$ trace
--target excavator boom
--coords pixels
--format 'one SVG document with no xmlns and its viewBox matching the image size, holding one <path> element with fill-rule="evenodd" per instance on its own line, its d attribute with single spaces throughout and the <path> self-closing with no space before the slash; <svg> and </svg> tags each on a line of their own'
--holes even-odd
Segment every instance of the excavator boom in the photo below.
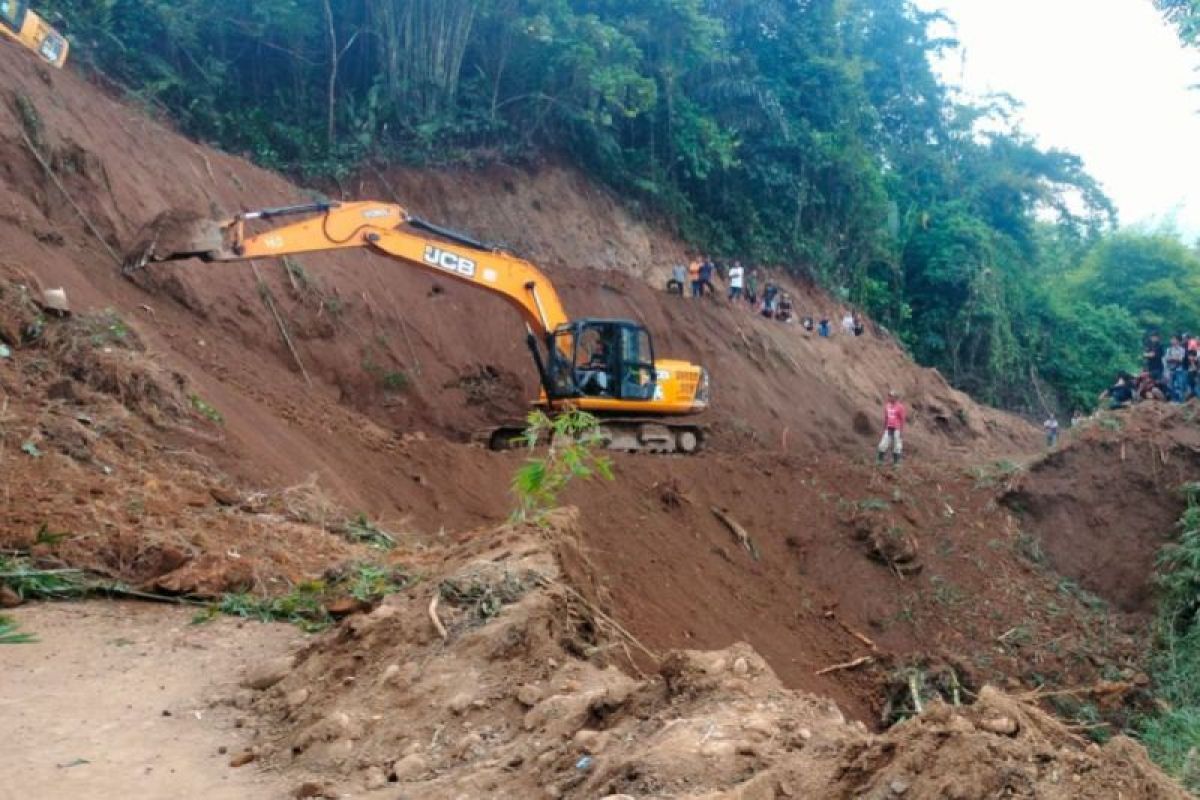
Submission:
<svg viewBox="0 0 1200 800">
<path fill-rule="evenodd" d="M 694 414 L 708 407 L 708 376 L 703 369 L 683 361 L 655 361 L 649 335 L 640 324 L 627 320 L 591 319 L 571 320 L 548 276 L 531 263 L 465 235 L 423 220 L 396 204 L 362 201 L 343 203 L 317 203 L 245 212 L 219 224 L 169 211 L 148 226 L 127 259 L 126 269 L 136 269 L 152 262 L 196 257 L 209 262 L 230 262 L 350 249 L 365 249 L 404 265 L 419 268 L 499 295 L 522 316 L 543 390 L 537 404 L 550 408 L 565 404 L 601 415 L 604 436 L 615 449 L 694 453 L 703 441 L 703 430 L 696 424 L 668 422 L 662 418 Z M 306 218 L 253 234 L 247 231 L 251 223 L 269 223 L 301 215 Z M 493 447 L 504 443 L 518 427 L 506 426 L 489 438 Z"/>
</svg>

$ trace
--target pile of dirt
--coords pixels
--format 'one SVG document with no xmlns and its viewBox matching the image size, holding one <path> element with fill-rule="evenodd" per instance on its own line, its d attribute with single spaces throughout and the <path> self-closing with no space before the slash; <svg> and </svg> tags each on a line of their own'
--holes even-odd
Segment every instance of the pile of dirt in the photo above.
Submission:
<svg viewBox="0 0 1200 800">
<path fill-rule="evenodd" d="M 1140 746 L 1120 736 L 1100 748 L 1033 707 L 989 687 L 962 694 L 962 705 L 936 703 L 882 735 L 873 735 L 826 700 L 785 689 L 764 659 L 745 643 L 717 651 L 679 650 L 662 655 L 651 674 L 633 678 L 612 664 L 643 645 L 563 582 L 557 563 L 579 545 L 576 516 L 562 511 L 540 528 L 480 532 L 429 573 L 424 587 L 390 598 L 370 614 L 350 619 L 289 658 L 250 669 L 233 703 L 262 713 L 255 756 L 293 776 L 307 796 L 394 796 L 395 790 L 422 798 L 495 797 L 880 798 L 1167 798 L 1187 796 L 1151 766 Z"/>
<path fill-rule="evenodd" d="M 140 590 L 215 597 L 224 592 L 281 589 L 327 567 L 352 559 L 363 550 L 329 532 L 345 514 L 317 522 L 284 507 L 288 493 L 243 498 L 230 479 L 192 448 L 221 439 L 221 423 L 183 374 L 164 367 L 114 311 L 80 315 L 61 314 L 42 304 L 43 286 L 0 267 L 0 338 L 6 349 L 0 363 L 0 460 L 5 472 L 5 502 L 0 507 L 0 549 L 29 558 L 39 568 L 73 567 Z"/>
<path fill-rule="evenodd" d="M 1163 545 L 1173 539 L 1186 502 L 1181 485 L 1195 480 L 1200 471 L 1200 412 L 1193 402 L 1185 405 L 1149 402 L 1124 410 L 1099 414 L 1068 433 L 1061 448 L 1034 462 L 1004 496 L 1004 503 L 1017 515 L 1022 527 L 1036 538 L 1053 568 L 1126 612 L 1148 614 L 1154 611 L 1154 580 L 1156 559 Z"/>
</svg>

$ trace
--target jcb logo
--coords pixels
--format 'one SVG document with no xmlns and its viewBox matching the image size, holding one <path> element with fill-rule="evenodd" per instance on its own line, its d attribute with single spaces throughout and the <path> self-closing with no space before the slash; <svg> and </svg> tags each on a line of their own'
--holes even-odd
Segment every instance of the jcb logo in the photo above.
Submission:
<svg viewBox="0 0 1200 800">
<path fill-rule="evenodd" d="M 424 252 L 424 261 L 429 264 L 441 269 L 472 278 L 476 275 L 476 263 L 472 260 L 455 254 L 432 245 L 426 245 Z"/>
</svg>

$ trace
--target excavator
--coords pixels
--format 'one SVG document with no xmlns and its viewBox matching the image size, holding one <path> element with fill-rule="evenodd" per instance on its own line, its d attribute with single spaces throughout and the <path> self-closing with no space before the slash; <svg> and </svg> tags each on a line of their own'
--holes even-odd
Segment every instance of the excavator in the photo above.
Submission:
<svg viewBox="0 0 1200 800">
<path fill-rule="evenodd" d="M 41 17 L 29 9 L 26 0 L 0 0 L 0 35 L 18 42 L 35 53 L 50 65 L 61 68 L 66 62 L 69 50 L 69 42 Z"/>
<path fill-rule="evenodd" d="M 497 294 L 521 315 L 541 388 L 535 406 L 551 412 L 568 407 L 590 412 L 599 419 L 602 442 L 610 449 L 632 452 L 693 454 L 703 446 L 704 428 L 689 417 L 705 410 L 709 402 L 709 375 L 704 368 L 684 361 L 656 359 L 650 334 L 643 325 L 627 319 L 570 318 L 551 281 L 536 266 L 497 247 L 415 216 L 399 205 L 381 202 L 323 202 L 243 212 L 222 223 L 167 211 L 147 227 L 126 261 L 126 269 L 139 269 L 149 263 L 197 258 L 205 262 L 237 262 L 346 249 L 364 249 L 379 256 Z M 513 446 L 523 438 L 524 423 L 516 423 L 492 429 L 486 437 L 493 450 Z M 247 227 L 300 216 L 306 218 L 248 235 Z"/>
</svg>

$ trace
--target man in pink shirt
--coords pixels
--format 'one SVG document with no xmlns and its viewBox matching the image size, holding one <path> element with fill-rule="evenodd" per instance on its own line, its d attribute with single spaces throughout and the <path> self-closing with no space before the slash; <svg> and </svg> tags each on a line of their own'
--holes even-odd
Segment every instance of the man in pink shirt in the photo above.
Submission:
<svg viewBox="0 0 1200 800">
<path fill-rule="evenodd" d="M 877 450 L 877 463 L 882 464 L 889 449 L 893 452 L 893 465 L 899 465 L 902 457 L 902 433 L 906 423 L 906 409 L 899 399 L 898 393 L 893 390 L 888 392 L 887 400 L 884 411 L 885 430 Z"/>
</svg>

